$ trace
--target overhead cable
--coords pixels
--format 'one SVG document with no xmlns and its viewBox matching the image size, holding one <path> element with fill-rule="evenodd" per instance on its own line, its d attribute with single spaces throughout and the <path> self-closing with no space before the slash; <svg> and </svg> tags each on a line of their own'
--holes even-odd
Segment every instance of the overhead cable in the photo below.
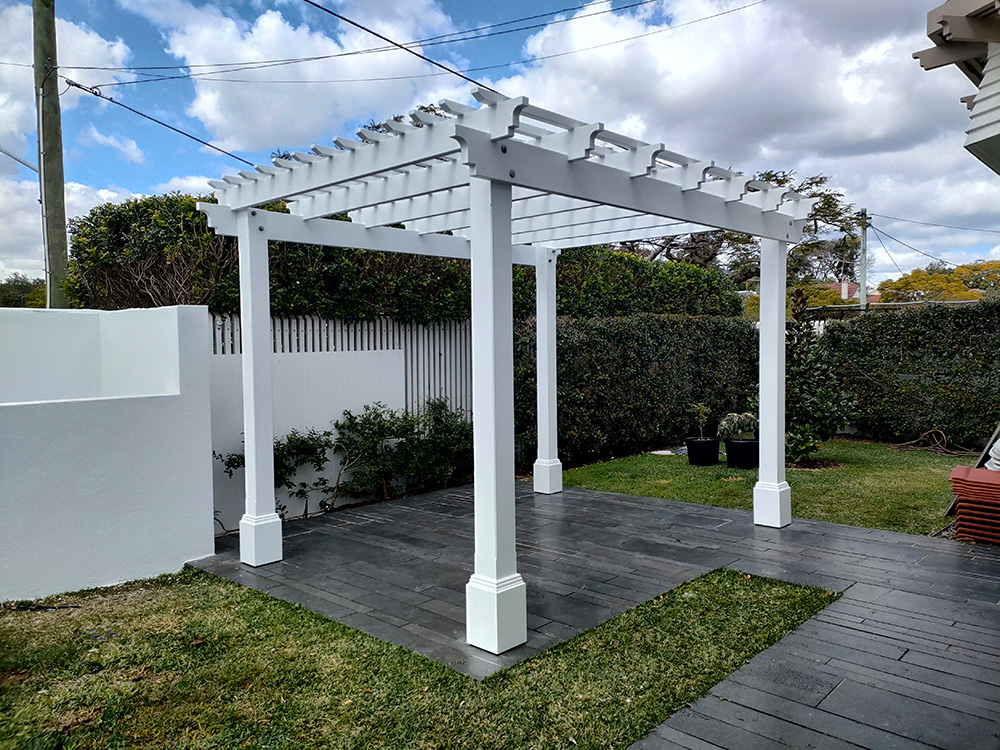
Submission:
<svg viewBox="0 0 1000 750">
<path fill-rule="evenodd" d="M 454 70 L 443 65 L 445 71 L 408 75 L 326 79 L 286 79 L 226 78 L 214 77 L 229 72 L 237 72 L 237 69 L 211 71 L 155 77 L 133 81 L 118 81 L 99 84 L 101 88 L 171 80 L 198 79 L 213 82 L 244 83 L 310 84 L 323 83 L 365 83 L 385 81 L 412 80 L 442 76 L 451 73 L 480 85 L 465 75 L 519 65 L 525 65 L 608 47 L 671 31 L 714 19 L 764 4 L 767 0 L 758 0 L 748 4 L 671 26 L 666 26 L 640 34 L 591 46 L 529 58 Z M 353 53 L 339 53 L 333 55 L 301 59 L 307 62 L 316 59 L 328 59 L 348 56 Z M 257 65 L 249 64 L 238 69 L 245 70 L 277 66 L 263 63 Z M 270 61 L 275 63 L 298 62 L 297 58 L 286 61 Z M 396 45 L 400 49 L 417 54 L 403 45 Z M 381 52 L 387 48 L 378 48 Z"/>
<path fill-rule="evenodd" d="M 101 93 L 98 88 L 85 86 L 67 78 L 63 77 L 68 85 L 86 92 L 103 100 L 116 105 L 144 118 L 169 129 L 179 134 L 252 167 L 253 163 L 196 136 L 133 108 Z"/>
<path fill-rule="evenodd" d="M 874 213 L 870 215 L 895 221 L 933 227 L 945 228 L 962 231 L 966 231 L 988 233 L 1000 234 L 1000 230 L 992 229 L 966 227 L 914 220 Z"/>
<path fill-rule="evenodd" d="M 883 230 L 876 229 L 877 232 L 880 232 L 890 239 L 911 250 L 941 263 L 957 267 L 957 264 L 951 262 L 929 254 L 914 247 L 894 237 Z"/>
<path fill-rule="evenodd" d="M 393 45 L 398 48 L 426 62 L 468 82 L 502 96 L 500 92 L 473 79 L 458 71 L 432 59 L 387 37 L 312 0 L 302 0 L 307 4 L 338 19 L 345 23 L 349 24 Z"/>
</svg>

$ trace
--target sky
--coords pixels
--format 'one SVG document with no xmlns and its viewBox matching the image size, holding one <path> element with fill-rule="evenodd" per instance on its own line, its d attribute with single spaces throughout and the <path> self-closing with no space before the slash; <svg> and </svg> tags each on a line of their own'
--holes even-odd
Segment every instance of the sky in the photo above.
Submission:
<svg viewBox="0 0 1000 750">
<path fill-rule="evenodd" d="M 535 104 L 740 171 L 793 170 L 801 177 L 824 173 L 851 203 L 868 210 L 881 234 L 870 233 L 874 284 L 940 259 L 954 264 L 1000 259 L 1000 178 L 963 149 L 969 113 L 959 100 L 976 89 L 956 68 L 923 72 L 911 53 L 928 47 L 925 13 L 938 3 L 891 0 L 620 0 L 584 3 L 572 0 L 323 0 L 319 3 L 398 42 L 424 41 L 418 51 L 510 96 L 525 95 Z M 66 83 L 77 82 L 256 164 L 267 163 L 274 150 L 305 150 L 422 104 L 446 98 L 471 103 L 472 85 L 399 50 L 378 50 L 384 43 L 300 0 L 56 0 L 67 206 L 68 216 L 80 216 L 99 203 L 176 190 L 198 194 L 211 192 L 207 182 L 247 166 Z M 31 163 L 37 163 L 36 117 L 32 97 L 31 3 L 0 0 L 0 146 Z M 43 261 L 37 175 L 0 153 L 0 279 L 14 272 L 42 276 Z M 466 31 L 464 39 L 425 40 Z"/>
</svg>

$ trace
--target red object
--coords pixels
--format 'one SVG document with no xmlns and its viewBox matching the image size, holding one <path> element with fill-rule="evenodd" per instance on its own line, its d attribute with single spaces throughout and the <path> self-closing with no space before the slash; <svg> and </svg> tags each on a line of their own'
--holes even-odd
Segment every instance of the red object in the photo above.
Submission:
<svg viewBox="0 0 1000 750">
<path fill-rule="evenodd" d="M 981 543 L 1000 544 L 1000 472 L 963 466 L 954 469 L 950 476 L 953 487 L 953 493 L 957 496 L 956 511 L 956 537 L 960 540 Z"/>
</svg>

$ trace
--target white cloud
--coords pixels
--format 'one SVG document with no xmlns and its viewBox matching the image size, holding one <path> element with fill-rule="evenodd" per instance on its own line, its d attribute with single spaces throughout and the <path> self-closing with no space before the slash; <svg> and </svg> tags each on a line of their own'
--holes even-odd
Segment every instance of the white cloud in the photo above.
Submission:
<svg viewBox="0 0 1000 750">
<path fill-rule="evenodd" d="M 212 189 L 208 184 L 208 180 L 213 178 L 202 176 L 185 176 L 183 177 L 175 177 L 165 182 L 156 185 L 151 188 L 152 194 L 161 194 L 173 192 L 178 192 L 198 196 L 207 195 L 211 193 Z"/>
<path fill-rule="evenodd" d="M 3 60 L 27 66 L 0 66 L 0 142 L 9 150 L 34 162 L 35 105 L 33 96 L 32 47 L 32 20 L 30 4 L 16 4 L 0 8 L 0 26 L 4 31 Z M 120 67 L 126 64 L 130 55 L 129 49 L 121 40 L 109 41 L 86 27 L 57 19 L 57 33 L 60 67 L 75 80 L 86 85 L 92 85 L 112 79 L 127 80 L 131 77 L 125 74 L 91 70 L 69 70 L 74 65 Z M 59 97 L 63 111 L 75 108 L 84 94 L 77 89 L 70 89 Z M 0 162 L 0 175 L 15 175 L 18 167 L 12 160 L 4 159 Z"/>
<path fill-rule="evenodd" d="M 14 272 L 24 273 L 33 277 L 42 277 L 44 270 L 44 256 L 38 186 L 37 181 L 0 178 L 0 216 L 4 216 L 4 231 L 0 233 L 0 279 Z M 98 189 L 70 181 L 66 186 L 66 209 L 68 218 L 82 216 L 95 206 L 105 202 L 120 202 L 133 196 L 129 191 L 114 188 L 108 189 Z"/>
<path fill-rule="evenodd" d="M 94 144 L 108 146 L 118 151 L 126 161 L 136 164 L 145 164 L 145 156 L 134 139 L 106 135 L 101 133 L 91 124 L 90 129 L 82 135 L 81 142 L 86 145 Z"/>
<path fill-rule="evenodd" d="M 133 0 L 122 0 L 123 5 L 159 25 L 164 30 L 168 52 L 191 66 L 226 61 L 258 61 L 305 57 L 327 57 L 321 60 L 219 74 L 228 81 L 210 81 L 208 76 L 195 79 L 195 96 L 186 113 L 202 122 L 212 135 L 211 140 L 227 150 L 253 151 L 309 144 L 322 135 L 340 134 L 343 123 L 393 115 L 409 102 L 424 101 L 419 94 L 428 83 L 425 79 L 336 82 L 371 78 L 390 79 L 433 72 L 434 68 L 401 51 L 336 57 L 382 44 L 371 36 L 354 28 L 336 29 L 336 21 L 317 12 L 309 16 L 310 23 L 295 26 L 278 10 L 268 10 L 251 20 L 228 14 L 215 5 L 200 5 L 184 0 L 168 0 L 154 4 Z M 381 1 L 352 4 L 346 12 L 391 38 L 406 40 L 453 29 L 434 0 L 416 0 L 406 3 Z"/>
</svg>

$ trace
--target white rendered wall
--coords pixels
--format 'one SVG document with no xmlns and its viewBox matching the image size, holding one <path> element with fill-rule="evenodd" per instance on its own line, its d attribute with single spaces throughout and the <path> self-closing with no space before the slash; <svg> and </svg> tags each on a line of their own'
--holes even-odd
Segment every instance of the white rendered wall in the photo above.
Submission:
<svg viewBox="0 0 1000 750">
<path fill-rule="evenodd" d="M 48 310 L 0 309 L 0 403 L 97 397 L 101 395 L 100 340 L 99 312 L 92 311 L 65 311 L 55 316 Z"/>
<path fill-rule="evenodd" d="M 331 429 L 333 422 L 342 419 L 345 409 L 359 414 L 365 405 L 378 401 L 395 410 L 402 410 L 406 404 L 405 366 L 403 349 L 375 351 L 346 351 L 273 354 L 274 436 L 283 437 L 293 429 L 303 432 L 311 428 L 321 431 Z M 242 355 L 222 354 L 211 356 L 212 451 L 222 454 L 242 452 L 243 417 L 241 367 Z M 236 528 L 244 510 L 244 490 L 242 469 L 231 478 L 224 473 L 220 462 L 215 460 L 213 468 L 215 507 L 219 513 L 216 531 Z M 279 490 L 278 494 L 290 518 L 303 514 L 302 500 L 288 498 L 286 492 Z M 335 456 L 328 465 L 325 474 L 333 482 L 339 464 Z M 313 482 L 316 474 L 310 469 L 300 471 L 298 481 Z M 310 512 L 317 510 L 320 497 L 310 499 Z"/>
<path fill-rule="evenodd" d="M 173 307 L 145 310 L 138 316 L 134 310 L 106 312 L 100 313 L 101 388 L 103 396 L 122 396 L 178 393 L 180 379 L 177 334 L 177 318 Z M 145 341 L 156 342 L 154 346 L 146 346 Z"/>
<path fill-rule="evenodd" d="M 24 317 L 23 311 L 0 310 L 0 330 L 5 332 L 1 358 L 16 357 L 17 377 L 4 377 L 0 395 L 0 600 L 33 598 L 81 588 L 112 584 L 178 570 L 187 562 L 214 553 L 213 536 L 209 384 L 209 323 L 204 307 L 175 307 L 110 313 L 45 310 Z M 102 370 L 122 389 L 163 393 L 165 371 L 177 385 L 175 395 L 102 396 L 99 377 Z M 74 375 L 81 373 L 92 398 L 67 398 Z M 29 390 L 32 403 L 5 403 Z M 105 357 L 92 355 L 103 339 Z M 131 338 L 136 331 L 144 334 L 138 341 Z M 126 346 L 116 334 L 129 338 Z"/>
</svg>

